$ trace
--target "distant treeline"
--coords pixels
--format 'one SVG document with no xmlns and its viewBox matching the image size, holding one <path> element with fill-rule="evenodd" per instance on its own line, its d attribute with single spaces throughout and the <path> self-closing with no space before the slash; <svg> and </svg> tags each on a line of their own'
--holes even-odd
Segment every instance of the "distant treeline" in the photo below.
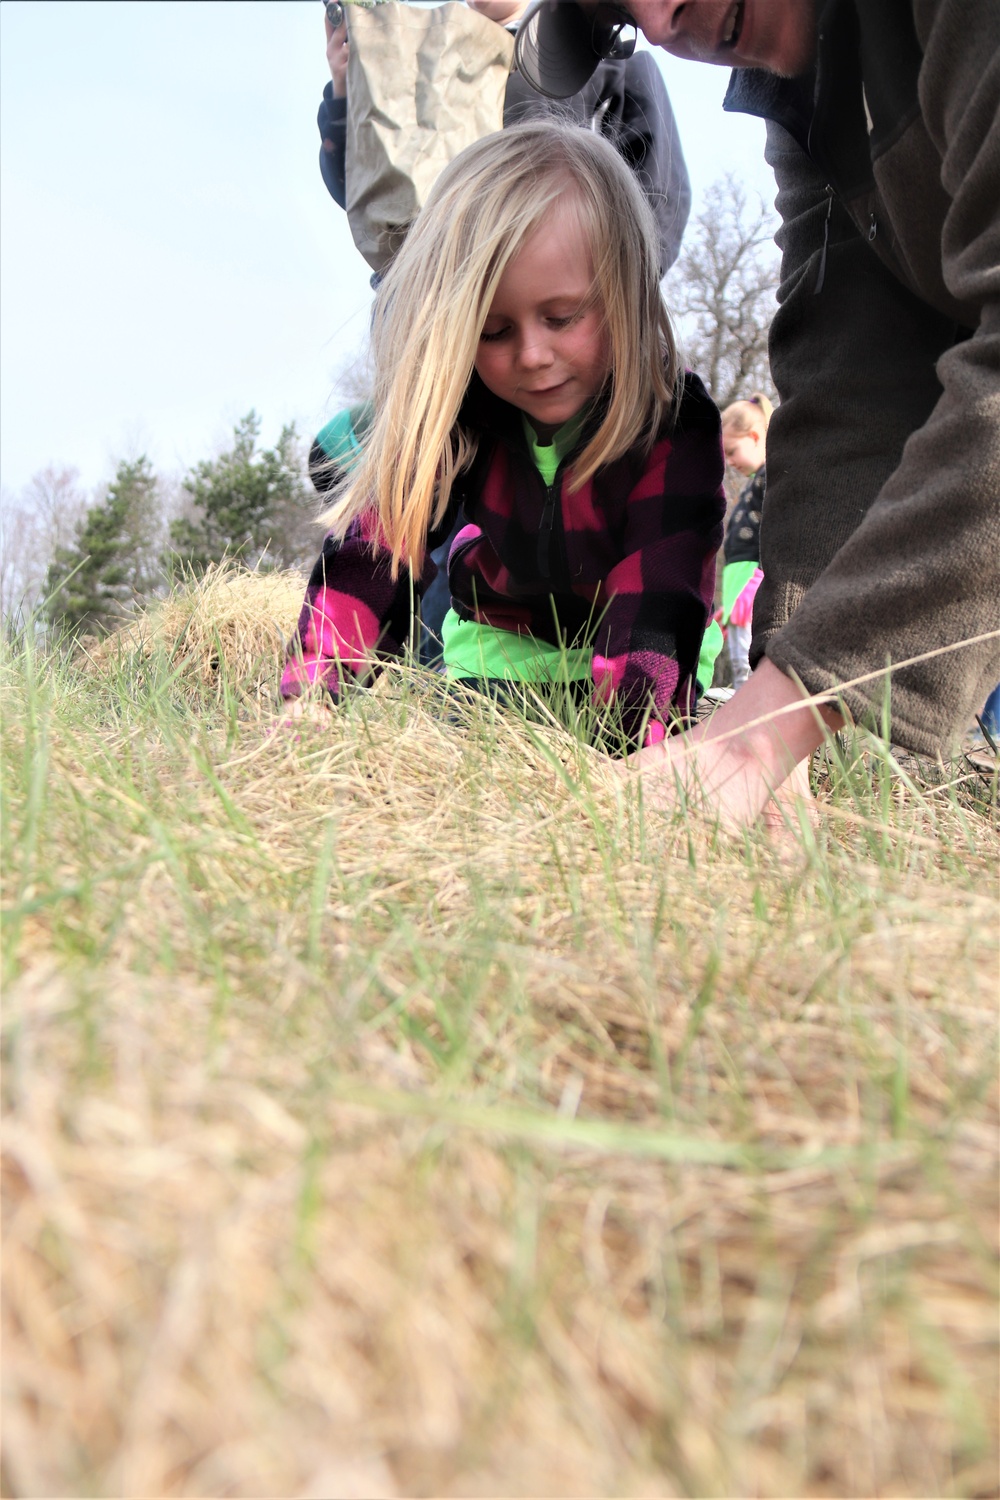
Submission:
<svg viewBox="0 0 1000 1500">
<path fill-rule="evenodd" d="M 44 470 L 14 499 L 4 496 L 0 561 L 0 606 L 9 625 L 35 617 L 55 631 L 104 632 L 126 619 L 136 605 L 165 591 L 180 568 L 197 573 L 227 554 L 259 567 L 309 566 L 318 550 L 317 501 L 305 472 L 304 446 L 293 425 L 285 427 L 273 449 L 259 449 L 260 420 L 252 410 L 234 429 L 232 446 L 217 457 L 197 463 L 179 482 L 156 475 L 146 455 L 120 462 L 112 482 L 90 501 L 81 493 L 74 470 Z M 666 300 L 677 326 L 683 362 L 701 375 L 720 408 L 753 391 L 771 389 L 766 347 L 779 271 L 773 244 L 774 217 L 760 200 L 755 203 L 731 173 L 707 190 L 704 210 L 689 224 L 680 258 L 665 282 Z M 356 399 L 362 392 L 341 387 Z"/>
<path fill-rule="evenodd" d="M 284 427 L 274 448 L 259 447 L 260 419 L 253 410 L 235 425 L 231 446 L 214 458 L 198 461 L 178 483 L 158 476 L 146 454 L 119 462 L 113 480 L 89 500 L 78 487 L 76 471 L 46 469 L 35 476 L 18 498 L 4 497 L 0 603 L 7 628 L 17 628 L 32 617 L 53 632 L 102 634 L 116 627 L 140 605 L 166 592 L 180 572 L 199 574 L 227 555 L 256 568 L 291 567 L 310 563 L 318 548 L 317 498 L 306 476 L 303 446 L 294 425 Z"/>
</svg>

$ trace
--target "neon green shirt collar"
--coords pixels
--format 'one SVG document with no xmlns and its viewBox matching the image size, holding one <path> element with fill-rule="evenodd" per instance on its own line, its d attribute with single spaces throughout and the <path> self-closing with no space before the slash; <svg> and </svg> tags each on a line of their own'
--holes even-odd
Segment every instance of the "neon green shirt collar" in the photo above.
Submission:
<svg viewBox="0 0 1000 1500">
<path fill-rule="evenodd" d="M 586 413 L 582 410 L 556 430 L 549 444 L 540 444 L 534 428 L 529 418 L 522 412 L 522 425 L 533 461 L 547 487 L 551 485 L 562 461 L 575 445 L 583 426 Z"/>
</svg>

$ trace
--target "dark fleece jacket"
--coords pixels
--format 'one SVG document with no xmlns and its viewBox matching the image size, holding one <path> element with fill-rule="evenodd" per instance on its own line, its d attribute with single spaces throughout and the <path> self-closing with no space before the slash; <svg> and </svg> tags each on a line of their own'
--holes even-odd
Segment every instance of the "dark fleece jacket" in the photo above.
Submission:
<svg viewBox="0 0 1000 1500">
<path fill-rule="evenodd" d="M 782 275 L 771 339 L 771 367 L 781 401 L 769 428 L 761 559 L 765 577 L 755 603 L 753 659 L 764 655 L 816 692 L 849 682 L 842 695 L 854 716 L 876 718 L 884 701 L 886 661 L 899 662 L 996 631 L 1000 623 L 1000 5 L 996 0 L 818 0 L 818 59 L 815 75 L 787 81 L 754 71 L 734 74 L 725 107 L 761 114 L 768 120 L 767 156 L 777 176 Z M 915 751 L 935 754 L 969 720 L 1000 676 L 996 638 L 953 650 L 891 673 L 892 738 Z"/>
</svg>

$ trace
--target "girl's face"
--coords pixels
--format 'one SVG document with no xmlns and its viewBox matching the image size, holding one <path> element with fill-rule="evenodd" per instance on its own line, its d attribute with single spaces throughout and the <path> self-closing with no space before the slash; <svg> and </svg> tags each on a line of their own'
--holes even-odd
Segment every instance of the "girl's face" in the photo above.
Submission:
<svg viewBox="0 0 1000 1500">
<path fill-rule="evenodd" d="M 600 392 L 609 372 L 610 356 L 603 309 L 595 294 L 592 262 L 577 219 L 566 206 L 557 204 L 551 215 L 523 244 L 506 267 L 484 324 L 474 368 L 490 391 L 527 414 L 543 444 Z"/>
<path fill-rule="evenodd" d="M 723 428 L 723 445 L 726 462 L 740 473 L 746 476 L 753 474 L 762 466 L 765 460 L 765 442 L 763 432 L 755 428 L 745 432 L 737 432 L 730 428 Z"/>
</svg>

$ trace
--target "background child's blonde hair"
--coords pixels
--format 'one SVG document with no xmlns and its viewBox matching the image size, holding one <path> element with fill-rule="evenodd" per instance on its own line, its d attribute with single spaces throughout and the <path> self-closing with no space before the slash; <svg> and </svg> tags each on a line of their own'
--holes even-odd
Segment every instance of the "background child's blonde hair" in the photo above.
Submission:
<svg viewBox="0 0 1000 1500">
<path fill-rule="evenodd" d="M 767 396 L 760 392 L 756 392 L 750 398 L 737 400 L 726 407 L 721 414 L 722 429 L 738 434 L 746 433 L 760 426 L 766 432 L 773 410 L 773 405 Z"/>
<path fill-rule="evenodd" d="M 468 148 L 445 168 L 379 289 L 373 319 L 374 415 L 360 462 L 321 521 L 341 535 L 360 513 L 377 509 L 396 573 L 402 561 L 420 572 L 428 530 L 444 517 L 455 477 L 474 457 L 476 439 L 458 425 L 459 412 L 472 374 L 483 324 L 506 266 L 558 202 L 569 201 L 593 261 L 595 294 L 604 312 L 610 367 L 603 420 L 574 465 L 573 488 L 643 439 L 650 441 L 677 397 L 677 353 L 659 285 L 659 249 L 655 222 L 636 178 L 612 146 L 594 132 L 551 122 L 532 122 L 488 136 Z"/>
</svg>

